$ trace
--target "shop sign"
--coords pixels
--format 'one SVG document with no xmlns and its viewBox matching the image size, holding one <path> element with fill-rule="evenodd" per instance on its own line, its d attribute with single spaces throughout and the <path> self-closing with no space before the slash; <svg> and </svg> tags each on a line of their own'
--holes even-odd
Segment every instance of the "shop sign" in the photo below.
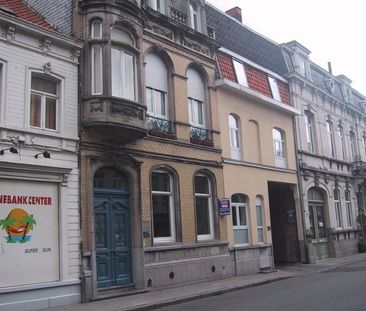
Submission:
<svg viewBox="0 0 366 311">
<path fill-rule="evenodd" d="M 59 279 L 58 212 L 58 192 L 56 184 L 51 183 L 11 180 L 0 180 L 0 287 L 55 281 Z"/>
<path fill-rule="evenodd" d="M 219 215 L 221 216 L 230 215 L 231 211 L 230 210 L 230 199 L 228 198 L 219 198 L 218 201 L 219 211 Z"/>
</svg>

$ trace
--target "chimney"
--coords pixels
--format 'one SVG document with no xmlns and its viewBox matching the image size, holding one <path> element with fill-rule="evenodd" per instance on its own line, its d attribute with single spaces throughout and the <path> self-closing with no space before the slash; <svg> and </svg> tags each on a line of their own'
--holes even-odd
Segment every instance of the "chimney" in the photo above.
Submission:
<svg viewBox="0 0 366 311">
<path fill-rule="evenodd" d="M 332 67 L 331 62 L 328 62 L 328 71 L 331 75 L 332 73 Z"/>
<path fill-rule="evenodd" d="M 240 8 L 237 6 L 233 8 L 226 11 L 225 13 L 229 15 L 237 20 L 242 23 L 242 17 L 241 8 Z"/>
</svg>

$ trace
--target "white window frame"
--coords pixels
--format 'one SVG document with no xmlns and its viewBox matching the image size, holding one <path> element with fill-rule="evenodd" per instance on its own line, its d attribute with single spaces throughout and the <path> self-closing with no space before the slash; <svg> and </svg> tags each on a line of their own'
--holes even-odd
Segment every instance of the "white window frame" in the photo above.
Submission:
<svg viewBox="0 0 366 311">
<path fill-rule="evenodd" d="M 188 103 L 189 121 L 191 126 L 200 128 L 204 128 L 206 127 L 205 114 L 205 103 L 199 100 L 197 100 L 193 98 L 188 98 Z M 202 123 L 199 122 L 199 107 L 201 107 L 202 121 Z"/>
<path fill-rule="evenodd" d="M 336 225 L 337 229 L 342 229 L 343 225 L 342 212 L 340 198 L 340 192 L 338 189 L 334 189 L 334 202 L 336 221 Z"/>
<path fill-rule="evenodd" d="M 285 134 L 283 130 L 279 128 L 273 128 L 272 131 L 273 143 L 275 162 L 275 166 L 283 168 L 287 168 L 287 160 L 286 147 Z M 279 140 L 276 136 L 276 132 L 278 132 L 281 138 Z M 278 146 L 282 146 L 279 149 Z"/>
<path fill-rule="evenodd" d="M 112 96 L 113 96 L 133 101 L 137 101 L 137 72 L 136 55 L 121 48 L 114 46 L 111 49 L 111 58 L 112 68 L 116 67 L 117 68 L 121 69 L 118 71 L 120 75 L 116 77 L 113 76 L 113 68 L 111 72 Z M 129 81 L 125 78 L 126 74 L 126 55 L 132 56 L 132 64 L 133 68 L 132 77 L 133 81 Z M 120 57 L 116 60 L 117 64 L 113 64 L 113 52 Z M 130 93 L 134 95 L 132 97 L 127 94 L 127 88 L 131 88 Z M 132 82 L 132 87 L 126 84 Z M 116 84 L 118 84 L 118 88 L 115 87 Z"/>
<path fill-rule="evenodd" d="M 6 99 L 5 101 L 6 95 L 6 88 L 5 81 L 7 80 L 6 77 L 7 72 L 6 74 L 7 66 L 6 68 L 7 63 L 4 61 L 0 59 L 0 123 L 3 123 L 5 120 L 5 105 Z"/>
<path fill-rule="evenodd" d="M 268 76 L 268 79 L 272 95 L 273 99 L 274 99 L 281 102 L 281 97 L 278 84 L 276 79 L 270 76 Z"/>
<path fill-rule="evenodd" d="M 331 157 L 335 157 L 336 153 L 334 139 L 333 123 L 331 120 L 327 120 L 326 122 L 326 126 L 328 134 L 328 138 L 330 154 Z"/>
<path fill-rule="evenodd" d="M 29 87 L 28 98 L 29 102 L 28 107 L 29 111 L 27 119 L 30 128 L 33 129 L 52 132 L 59 132 L 63 129 L 61 127 L 62 117 L 63 97 L 64 84 L 64 80 L 52 74 L 45 75 L 43 71 L 33 70 L 29 70 Z M 52 94 L 36 90 L 32 90 L 31 85 L 33 76 L 43 78 L 41 79 L 49 80 L 57 84 L 57 95 Z M 33 94 L 41 96 L 41 112 L 40 110 L 41 118 L 41 123 L 39 127 L 31 125 L 31 95 Z M 46 98 L 48 97 L 56 99 L 55 123 L 55 129 L 47 128 L 45 127 L 46 121 Z"/>
<path fill-rule="evenodd" d="M 355 131 L 351 129 L 349 132 L 350 141 L 351 157 L 351 161 L 355 161 L 356 160 L 357 152 L 357 140 L 356 133 Z"/>
<path fill-rule="evenodd" d="M 299 74 L 305 77 L 306 77 L 307 70 L 306 67 L 306 59 L 304 57 L 300 56 L 298 56 L 298 70 Z"/>
<path fill-rule="evenodd" d="M 364 152 L 364 158 L 366 161 L 366 133 L 364 133 L 363 138 Z"/>
<path fill-rule="evenodd" d="M 264 244 L 266 240 L 264 228 L 264 217 L 263 200 L 262 196 L 258 195 L 257 195 L 255 199 L 256 206 L 256 210 L 257 228 L 257 236 L 258 244 Z M 261 211 L 261 224 L 257 221 L 259 220 L 258 215 L 258 209 L 262 210 Z M 263 240 L 260 240 L 259 237 L 260 236 L 259 234 L 260 230 L 262 232 Z"/>
<path fill-rule="evenodd" d="M 232 202 L 231 200 L 231 205 L 232 213 L 236 212 L 236 220 L 238 224 L 236 225 L 235 226 L 233 222 L 233 231 L 237 230 L 238 231 L 247 231 L 248 242 L 237 244 L 235 243 L 235 239 L 234 237 L 234 242 L 235 246 L 245 246 L 250 245 L 251 240 L 250 235 L 250 223 L 248 207 L 247 200 L 247 196 L 245 196 L 246 198 L 246 202 Z M 241 221 L 240 216 L 240 209 L 244 207 L 246 220 L 246 225 L 240 225 Z M 235 206 L 235 210 L 234 212 L 234 208 Z"/>
<path fill-rule="evenodd" d="M 308 151 L 314 153 L 315 151 L 315 132 L 314 121 L 315 123 L 314 115 L 313 113 L 307 110 L 305 110 L 304 114 L 306 131 L 306 135 Z"/>
<path fill-rule="evenodd" d="M 338 132 L 340 143 L 341 153 L 343 161 L 344 160 L 346 160 L 346 153 L 345 142 L 344 129 L 342 125 L 340 123 L 338 126 Z"/>
<path fill-rule="evenodd" d="M 166 92 L 149 87 L 146 87 L 146 92 L 147 110 L 147 114 L 150 116 L 167 120 L 169 119 L 168 107 L 167 102 L 167 96 Z M 163 108 L 165 112 L 165 114 L 158 113 L 159 109 L 159 102 L 158 98 L 160 97 L 161 99 L 160 104 Z M 150 92 L 150 96 L 148 96 L 149 91 Z M 150 97 L 150 103 L 148 100 Z"/>
<path fill-rule="evenodd" d="M 92 91 L 92 95 L 99 95 L 103 94 L 103 49 L 101 44 L 93 44 L 91 48 L 91 77 Z M 96 57 L 96 53 L 100 54 L 99 55 L 99 60 L 98 64 L 99 68 L 99 76 L 97 79 L 96 74 L 97 72 L 95 66 L 96 68 L 96 60 L 95 62 Z M 97 80 L 100 80 L 99 85 L 96 85 Z"/>
<path fill-rule="evenodd" d="M 242 63 L 234 59 L 233 60 L 233 64 L 237 81 L 237 83 L 246 87 L 248 87 L 248 83 L 246 74 L 245 69 L 245 65 Z"/>
<path fill-rule="evenodd" d="M 170 229 L 171 235 L 166 237 L 155 237 L 155 233 L 153 239 L 153 243 L 157 243 L 174 242 L 176 239 L 176 227 L 175 220 L 174 199 L 174 189 L 173 178 L 171 174 L 167 171 L 163 170 L 156 170 L 151 173 L 166 174 L 167 174 L 169 178 L 169 183 L 170 191 L 153 191 L 152 188 L 152 184 L 151 187 L 151 197 L 153 198 L 154 195 L 158 195 L 167 196 L 169 197 L 169 213 Z M 152 208 L 153 216 L 154 218 L 154 214 L 153 199 L 152 201 Z"/>
<path fill-rule="evenodd" d="M 150 0 L 150 7 L 154 10 L 164 14 L 165 12 L 165 5 L 164 0 Z"/>
<path fill-rule="evenodd" d="M 189 4 L 190 18 L 190 24 L 191 28 L 197 31 L 201 31 L 201 25 L 200 14 L 200 10 L 199 6 L 197 2 L 191 0 Z M 195 11 L 194 7 L 195 5 L 197 9 Z"/>
<path fill-rule="evenodd" d="M 209 223 L 210 233 L 208 234 L 198 234 L 198 228 L 197 229 L 197 240 L 199 241 L 206 240 L 210 240 L 214 239 L 214 224 L 213 205 L 212 184 L 211 180 L 207 175 L 203 174 L 196 174 L 195 177 L 204 177 L 207 179 L 208 185 L 208 192 L 210 192 L 206 194 L 204 193 L 197 193 L 195 188 L 195 190 L 194 197 L 196 202 L 196 197 L 203 197 L 207 198 L 208 204 L 209 219 Z M 197 209 L 197 206 L 195 202 L 195 209 Z M 197 220 L 197 211 L 196 213 L 196 222 Z M 197 222 L 197 227 L 198 227 L 198 223 Z M 195 184 L 195 179 L 194 182 Z"/>
<path fill-rule="evenodd" d="M 351 191 L 349 190 L 345 190 L 345 204 L 346 210 L 345 208 L 346 214 L 347 226 L 348 228 L 352 228 L 353 226 L 353 215 L 352 210 L 351 195 Z"/>
<path fill-rule="evenodd" d="M 234 159 L 239 160 L 241 159 L 241 145 L 240 138 L 241 140 L 240 129 L 240 120 L 237 116 L 233 114 L 229 114 L 229 137 L 231 153 L 231 157 Z M 232 117 L 235 122 L 236 126 L 234 128 L 230 122 L 230 117 L 231 119 Z"/>
</svg>

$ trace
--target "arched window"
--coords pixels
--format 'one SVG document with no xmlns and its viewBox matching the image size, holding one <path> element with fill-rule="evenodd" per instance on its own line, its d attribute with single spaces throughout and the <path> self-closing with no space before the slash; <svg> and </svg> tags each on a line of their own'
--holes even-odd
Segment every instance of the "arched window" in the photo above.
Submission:
<svg viewBox="0 0 366 311">
<path fill-rule="evenodd" d="M 257 229 L 258 243 L 264 243 L 265 241 L 264 230 L 264 226 L 263 207 L 263 200 L 261 196 L 257 195 L 255 199 L 256 207 L 256 211 Z"/>
<path fill-rule="evenodd" d="M 277 167 L 286 168 L 287 166 L 286 151 L 285 136 L 284 131 L 278 128 L 273 128 L 272 132 L 273 136 L 274 155 L 275 157 L 275 164 Z"/>
<path fill-rule="evenodd" d="M 136 55 L 128 49 L 125 48 L 126 45 L 134 46 L 134 38 L 127 32 L 118 28 L 112 28 L 111 33 L 112 46 L 111 51 L 111 64 L 112 96 L 123 98 L 134 101 L 137 101 L 137 87 L 136 78 L 137 73 L 136 66 Z"/>
<path fill-rule="evenodd" d="M 229 133 L 230 139 L 231 157 L 234 159 L 239 160 L 241 159 L 240 142 L 240 136 L 239 119 L 238 117 L 230 113 L 229 118 Z"/>
<path fill-rule="evenodd" d="M 197 236 L 197 240 L 205 240 L 214 238 L 214 224 L 213 205 L 212 182 L 210 178 L 206 175 L 202 174 L 197 174 L 194 179 L 195 203 L 196 214 Z"/>
<path fill-rule="evenodd" d="M 146 77 L 146 93 L 147 111 L 148 115 L 154 117 L 164 119 L 169 119 L 168 114 L 168 71 L 167 67 L 161 58 L 155 54 L 151 53 L 145 55 L 145 61 L 146 65 L 145 69 Z"/>
<path fill-rule="evenodd" d="M 189 121 L 192 126 L 201 128 L 205 128 L 205 96 L 204 83 L 199 73 L 194 68 L 189 68 L 187 71 L 187 81 L 188 103 Z"/>
<path fill-rule="evenodd" d="M 304 113 L 305 122 L 306 130 L 306 135 L 308 151 L 313 152 L 315 152 L 315 131 L 314 118 L 313 114 L 309 111 L 306 110 Z"/>
<path fill-rule="evenodd" d="M 335 146 L 334 139 L 333 124 L 331 120 L 327 120 L 326 124 L 328 135 L 329 146 L 330 154 L 333 157 L 335 157 Z"/>
<path fill-rule="evenodd" d="M 175 222 L 174 199 L 174 188 L 173 179 L 172 175 L 168 172 L 164 170 L 157 170 L 152 173 L 151 182 L 152 180 L 151 189 L 152 199 L 153 217 L 153 221 L 154 243 L 165 242 L 170 242 L 175 241 L 176 235 Z"/>
<path fill-rule="evenodd" d="M 342 158 L 344 160 L 346 159 L 346 155 L 345 140 L 344 132 L 343 127 L 340 123 L 338 126 L 338 133 L 340 145 Z"/>
<path fill-rule="evenodd" d="M 91 26 L 90 33 L 91 39 L 96 39 L 91 42 L 91 75 L 92 95 L 99 95 L 103 93 L 103 56 L 102 43 L 97 41 L 102 39 L 102 21 L 96 20 L 91 23 L 90 28 Z"/>
<path fill-rule="evenodd" d="M 234 241 L 235 245 L 249 245 L 249 222 L 247 201 L 247 196 L 240 193 L 231 195 L 232 219 L 233 225 Z"/>
</svg>

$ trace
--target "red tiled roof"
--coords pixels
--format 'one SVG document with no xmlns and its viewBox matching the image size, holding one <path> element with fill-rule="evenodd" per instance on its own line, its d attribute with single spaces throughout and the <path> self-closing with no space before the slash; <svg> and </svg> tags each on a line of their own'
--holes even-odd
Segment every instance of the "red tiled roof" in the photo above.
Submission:
<svg viewBox="0 0 366 311">
<path fill-rule="evenodd" d="M 268 81 L 267 74 L 256 69 L 252 67 L 246 66 L 245 65 L 246 71 L 246 73 L 249 87 L 267 96 L 272 98 L 272 96 Z"/>
<path fill-rule="evenodd" d="M 237 82 L 236 81 L 236 78 L 232 62 L 231 57 L 228 56 L 224 54 L 218 53 L 218 61 L 220 69 L 222 76 L 222 78 Z"/>
<path fill-rule="evenodd" d="M 29 22 L 37 25 L 49 30 L 56 31 L 57 31 L 56 28 L 46 21 L 42 16 L 32 9 L 21 0 L 0 0 L 0 10 L 2 6 L 8 9 L 17 17 L 27 22 Z"/>
<path fill-rule="evenodd" d="M 290 105 L 289 95 L 287 83 L 286 85 L 284 82 L 277 80 L 277 82 L 282 102 L 288 105 Z"/>
</svg>

